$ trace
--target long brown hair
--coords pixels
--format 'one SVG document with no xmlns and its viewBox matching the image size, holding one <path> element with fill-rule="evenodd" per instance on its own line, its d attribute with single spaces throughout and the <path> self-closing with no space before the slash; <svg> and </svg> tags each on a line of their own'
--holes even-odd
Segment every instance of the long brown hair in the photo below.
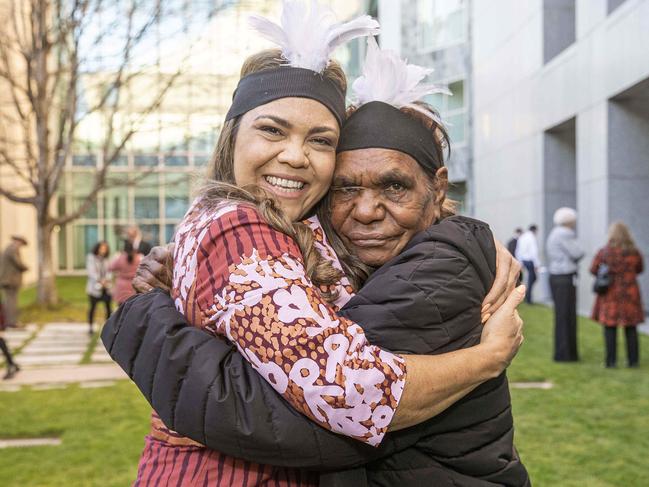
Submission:
<svg viewBox="0 0 649 487">
<path fill-rule="evenodd" d="M 608 235 L 608 246 L 619 248 L 626 252 L 636 251 L 637 248 L 628 227 L 622 221 L 617 221 L 610 224 Z"/>
<path fill-rule="evenodd" d="M 310 228 L 303 223 L 290 221 L 284 214 L 277 202 L 257 187 L 237 187 L 234 175 L 234 151 L 238 128 L 242 115 L 224 123 L 208 168 L 207 180 L 197 192 L 203 203 L 216 208 L 224 199 L 234 201 L 255 207 L 270 226 L 294 239 L 302 252 L 306 275 L 316 286 L 329 286 L 337 283 L 342 276 L 340 272 L 318 252 L 314 245 L 314 237 Z M 269 49 L 254 54 L 246 59 L 241 69 L 240 78 L 264 70 L 276 68 L 286 63 L 279 49 Z M 346 93 L 346 78 L 340 65 L 334 61 L 330 62 L 321 75 L 337 84 Z M 337 296 L 333 294 L 323 293 L 325 299 L 334 300 Z"/>
</svg>

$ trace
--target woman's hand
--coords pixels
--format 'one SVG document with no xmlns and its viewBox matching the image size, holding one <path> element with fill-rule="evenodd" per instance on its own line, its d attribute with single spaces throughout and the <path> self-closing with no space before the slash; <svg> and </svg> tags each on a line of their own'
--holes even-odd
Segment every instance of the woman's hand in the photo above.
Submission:
<svg viewBox="0 0 649 487">
<path fill-rule="evenodd" d="M 157 288 L 167 291 L 169 291 L 172 285 L 174 243 L 170 243 L 165 246 L 156 246 L 141 260 L 132 283 L 133 288 L 139 293 L 145 293 Z"/>
<path fill-rule="evenodd" d="M 494 282 L 489 292 L 485 297 L 481 311 L 482 323 L 486 322 L 505 301 L 508 296 L 510 296 L 518 281 L 521 270 L 521 265 L 499 241 L 494 239 L 494 241 L 497 253 L 496 258 L 496 274 Z"/>
<path fill-rule="evenodd" d="M 505 301 L 494 313 L 485 324 L 482 331 L 480 346 L 488 347 L 496 362 L 498 375 L 507 368 L 518 351 L 524 340 L 523 333 L 523 322 L 518 313 L 517 308 L 524 298 L 525 294 L 525 286 L 522 285 L 514 289 L 509 295 Z"/>
</svg>

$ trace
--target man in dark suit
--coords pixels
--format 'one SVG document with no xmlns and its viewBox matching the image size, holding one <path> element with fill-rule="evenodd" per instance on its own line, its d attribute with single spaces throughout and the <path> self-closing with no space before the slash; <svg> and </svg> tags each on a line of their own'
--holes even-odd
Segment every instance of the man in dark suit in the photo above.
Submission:
<svg viewBox="0 0 649 487">
<path fill-rule="evenodd" d="M 138 226 L 134 225 L 127 228 L 127 239 L 132 245 L 134 250 L 138 253 L 143 255 L 147 255 L 151 251 L 152 247 L 151 243 L 144 241 L 142 237 L 142 233 Z"/>
<path fill-rule="evenodd" d="M 514 256 L 516 255 L 516 249 L 518 241 L 518 238 L 522 235 L 523 231 L 521 227 L 515 229 L 513 237 L 507 242 L 507 248 L 510 253 Z"/>
</svg>

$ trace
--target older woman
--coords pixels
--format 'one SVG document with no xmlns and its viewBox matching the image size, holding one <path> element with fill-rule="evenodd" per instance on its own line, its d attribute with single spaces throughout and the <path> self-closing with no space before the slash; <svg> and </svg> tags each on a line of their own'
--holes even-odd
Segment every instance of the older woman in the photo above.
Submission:
<svg viewBox="0 0 649 487">
<path fill-rule="evenodd" d="M 547 240 L 546 251 L 549 265 L 550 285 L 554 307 L 555 330 L 554 337 L 554 360 L 558 362 L 570 362 L 578 360 L 577 338 L 576 281 L 579 260 L 584 257 L 584 252 L 577 240 L 575 231 L 577 219 L 577 213 L 573 208 L 563 207 L 556 210 L 554 217 L 555 226 L 550 233 Z"/>
<path fill-rule="evenodd" d="M 227 256 L 223 263 L 213 262 L 203 279 L 219 280 L 222 265 L 230 269 L 230 284 L 221 295 L 221 299 L 212 307 L 217 325 L 223 316 L 235 318 L 225 322 L 225 333 L 257 367 L 260 373 L 280 392 L 287 391 L 286 397 L 292 405 L 315 421 L 322 422 L 321 416 L 326 420 L 323 425 L 336 431 L 375 444 L 372 435 L 385 430 L 389 426 L 392 430 L 414 424 L 434 415 L 464 395 L 485 379 L 475 379 L 475 369 L 481 369 L 484 365 L 477 365 L 475 355 L 466 354 L 493 340 L 494 327 L 488 323 L 483 331 L 480 326 L 480 311 L 481 301 L 493 279 L 493 269 L 495 262 L 495 253 L 491 236 L 485 226 L 476 222 L 442 223 L 424 239 L 424 249 L 434 242 L 452 241 L 451 246 L 464 249 L 471 255 L 464 266 L 473 269 L 476 264 L 481 270 L 474 279 L 463 277 L 465 284 L 474 292 L 455 295 L 456 301 L 443 298 L 437 303 L 425 299 L 419 303 L 420 296 L 415 294 L 407 298 L 414 304 L 409 310 L 414 316 L 423 317 L 420 307 L 436 309 L 423 329 L 429 328 L 430 337 L 423 341 L 435 348 L 422 348 L 418 353 L 438 353 L 475 344 L 483 337 L 483 345 L 464 350 L 459 350 L 435 357 L 422 357 L 418 359 L 413 355 L 405 355 L 408 365 L 408 384 L 394 417 L 389 404 L 381 396 L 383 392 L 364 378 L 374 374 L 379 382 L 392 381 L 391 388 L 394 394 L 397 383 L 382 372 L 379 366 L 391 359 L 394 372 L 398 371 L 398 360 L 381 351 L 375 356 L 365 343 L 358 326 L 349 320 L 355 309 L 369 309 L 365 306 L 352 306 L 340 312 L 338 320 L 326 323 L 318 320 L 317 316 L 326 311 L 325 303 L 303 286 L 304 280 L 295 274 L 301 257 L 287 246 L 283 257 L 274 257 L 268 265 L 259 260 L 259 248 L 264 249 L 266 256 L 271 245 L 281 247 L 284 237 L 271 235 L 267 229 L 268 224 L 247 210 L 236 214 L 236 220 L 223 220 L 220 215 L 216 217 L 216 227 L 211 228 L 215 222 L 210 222 L 210 238 L 207 242 L 215 242 L 214 235 L 223 235 L 224 245 L 214 244 L 220 256 Z M 206 376 L 211 377 L 209 365 L 202 361 L 207 357 L 202 352 L 215 341 L 201 342 L 200 346 L 196 346 L 196 342 L 189 346 L 193 351 L 188 358 L 181 351 L 186 349 L 187 341 L 195 340 L 198 335 L 186 333 L 183 329 L 183 337 L 173 345 L 173 356 L 165 354 L 166 344 L 162 346 L 161 361 L 154 357 L 159 348 L 155 340 L 149 342 L 153 349 L 147 347 L 147 338 L 138 348 L 140 352 L 135 359 L 143 370 L 151 371 L 151 361 L 161 363 L 166 372 L 154 371 L 154 391 L 152 399 L 155 407 L 168 425 L 209 445 L 211 441 L 220 448 L 232 449 L 233 444 L 242 458 L 272 458 L 270 463 L 284 464 L 287 460 L 281 451 L 294 439 L 285 437 L 278 438 L 285 427 L 289 426 L 293 437 L 300 438 L 313 429 L 298 426 L 299 421 L 292 417 L 290 426 L 273 420 L 282 411 L 275 401 L 265 408 L 267 412 L 262 417 L 276 426 L 272 434 L 277 440 L 277 450 L 269 451 L 263 447 L 264 436 L 254 414 L 250 414 L 250 395 L 246 397 L 244 406 L 239 408 L 238 417 L 244 410 L 245 418 L 244 437 L 253 435 L 242 449 L 241 431 L 226 435 L 213 434 L 215 429 L 222 431 L 232 423 L 238 423 L 232 413 L 219 414 L 217 423 L 202 414 L 209 412 L 209 416 L 222 406 L 227 397 L 218 392 L 218 399 L 211 396 L 212 387 L 201 388 Z M 417 172 L 420 161 L 409 155 L 410 159 L 401 159 L 397 167 L 375 180 L 380 188 L 367 188 L 381 192 L 386 198 L 379 206 L 391 201 L 394 205 L 388 217 L 381 222 L 389 225 L 395 215 L 399 214 L 395 227 L 390 228 L 390 233 L 375 233 L 371 235 L 357 235 L 353 230 L 348 234 L 341 228 L 341 234 L 355 245 L 369 250 L 370 257 L 362 258 L 368 265 L 379 265 L 385 262 L 376 259 L 385 259 L 407 250 L 406 246 L 414 241 L 418 234 L 440 220 L 445 191 L 445 170 L 440 169 L 442 150 L 436 142 L 437 126 L 428 127 L 411 118 L 410 129 L 420 136 L 424 134 L 430 145 L 429 149 L 420 150 L 415 154 L 422 154 L 421 165 L 429 169 L 436 168 L 430 179 Z M 365 462 L 380 455 L 392 453 L 415 443 L 422 431 L 413 434 L 407 433 L 384 443 L 379 451 L 371 452 L 361 449 L 354 455 L 343 438 L 337 438 L 343 444 L 319 456 L 336 459 L 340 464 L 336 465 L 331 460 L 310 464 L 299 459 L 310 458 L 319 447 L 307 448 L 307 442 L 301 442 L 302 449 L 307 450 L 291 460 L 296 466 L 311 467 L 344 466 L 340 452 L 348 452 L 344 459 L 348 465 Z M 307 325 L 315 317 L 315 321 L 306 330 L 308 336 L 318 338 L 321 329 L 336 330 L 342 326 L 343 333 L 326 334 L 327 338 L 320 346 L 316 339 L 312 348 L 306 336 L 300 334 L 300 326 L 284 337 L 280 336 L 276 344 L 270 347 L 255 348 L 254 344 L 261 347 L 268 338 L 264 334 L 254 337 L 258 330 L 264 333 L 264 327 L 257 327 L 254 320 L 268 322 L 272 343 L 274 323 L 291 322 L 305 320 Z M 210 253 L 210 248 L 186 244 L 200 239 L 185 240 L 184 234 L 202 233 L 201 216 L 203 210 L 199 208 L 188 213 L 187 225 L 181 227 L 177 239 L 176 268 L 191 260 L 191 255 L 204 255 Z M 526 475 L 519 462 L 511 445 L 507 448 L 505 439 L 505 449 L 492 458 L 507 459 L 504 465 L 494 465 L 495 469 L 482 472 L 481 476 L 493 476 L 494 480 L 503 474 L 517 478 L 516 485 L 524 485 Z M 299 375 L 288 374 L 288 380 L 298 384 L 298 388 L 288 383 L 283 370 L 291 371 L 291 355 L 298 354 L 296 365 L 311 356 L 315 358 L 324 351 L 330 353 L 330 357 L 321 363 L 327 365 L 324 374 L 317 378 L 318 369 L 312 369 L 310 363 L 304 362 Z M 447 326 L 453 328 L 450 323 L 444 323 L 442 316 L 448 316 L 459 308 L 464 310 L 462 319 L 457 319 L 458 329 L 453 331 L 453 344 L 445 340 L 432 345 L 440 330 Z M 336 256 L 330 247 L 323 231 L 312 220 L 310 224 L 315 236 L 314 249 L 332 262 L 337 263 Z M 133 357 L 128 354 L 124 355 L 113 344 L 120 339 L 113 334 L 121 331 L 109 323 L 106 339 L 107 345 L 121 363 L 133 363 Z M 495 401 L 491 408 L 506 420 L 498 424 L 499 435 L 511 436 L 511 427 L 507 428 L 508 401 Z M 164 391 L 176 390 L 174 374 L 182 368 L 183 384 L 193 384 L 182 388 L 188 395 L 182 397 L 174 392 L 173 405 L 165 404 L 168 397 Z M 320 288 L 342 305 L 350 298 L 349 289 L 343 286 L 334 287 Z M 513 307 L 523 297 L 520 291 L 511 297 L 506 305 L 500 308 L 492 319 L 515 314 Z M 363 414 L 361 406 L 376 404 L 374 418 L 367 433 L 367 426 L 356 422 Z M 336 388 L 326 384 L 341 375 L 352 388 L 345 390 L 346 397 L 336 398 Z M 189 275 L 190 291 L 195 302 L 202 301 L 199 280 L 194 286 L 195 278 L 189 270 L 179 275 L 182 279 Z M 502 391 L 503 377 L 498 377 L 503 368 L 497 366 L 495 372 L 488 373 L 486 378 L 497 378 L 495 388 L 492 383 L 485 389 L 490 393 L 497 390 L 496 395 Z M 359 188 L 338 184 L 332 200 L 334 207 L 338 207 L 336 192 L 348 199 Z M 434 378 L 422 380 L 417 377 L 421 371 L 420 366 L 425 364 L 423 358 L 429 359 L 428 363 L 439 368 L 432 374 Z M 364 363 L 357 367 L 346 364 L 350 337 L 353 344 L 352 353 L 364 357 Z M 175 325 L 178 321 L 178 317 L 159 307 L 154 319 Z M 391 311 L 396 316 L 404 316 L 405 309 L 401 309 L 408 300 L 398 299 L 384 310 Z M 129 301 L 126 309 L 113 323 L 133 323 L 134 317 L 128 308 L 136 305 Z M 273 185 L 293 180 L 288 174 L 274 175 L 270 179 L 262 175 L 267 182 Z M 379 334 L 382 326 L 390 326 L 387 318 L 377 315 L 368 319 L 376 323 L 376 329 Z M 322 390 L 321 400 L 316 396 L 306 397 L 310 384 Z M 284 134 L 291 131 L 287 126 L 295 125 L 295 123 L 284 124 L 278 140 L 296 138 Z M 263 289 L 278 285 L 281 292 L 270 292 L 271 300 L 264 301 L 263 293 L 270 293 Z M 230 255 L 236 255 L 246 256 L 240 266 L 230 264 Z M 243 234 L 239 229 L 244 221 L 253 223 L 252 232 Z M 279 192 L 280 197 L 301 188 L 284 183 L 287 191 Z M 433 289 L 440 291 L 439 280 L 431 283 L 426 293 L 433 293 Z M 429 436 L 440 434 L 444 427 L 437 423 L 438 431 L 434 433 L 435 425 L 430 426 Z M 275 366 L 278 355 L 280 360 L 284 357 L 289 361 L 280 368 Z M 190 411 L 197 401 L 205 404 L 201 411 Z M 403 351 L 410 353 L 417 352 L 410 345 L 403 343 Z M 386 290 L 385 282 L 377 278 L 376 288 Z M 228 234 L 241 234 L 228 246 Z M 195 428 L 192 416 L 200 421 L 205 420 L 199 428 Z M 451 382 L 444 378 L 452 369 L 455 376 Z M 310 303 L 307 308 L 302 306 L 301 294 Z M 136 382 L 141 385 L 148 381 L 143 374 Z M 435 460 L 431 457 L 427 469 L 434 469 Z M 411 172 L 397 170 L 404 166 L 404 160 Z M 277 353 L 283 344 L 289 353 Z M 272 280 L 269 281 L 268 271 L 263 269 L 273 269 Z M 430 400 L 431 389 L 437 392 L 434 400 Z M 340 410 L 336 407 L 339 402 L 348 405 Z M 390 283 L 396 283 L 392 274 L 387 277 Z M 458 472 L 458 478 L 464 478 L 468 473 Z M 517 332 L 512 328 L 513 334 L 508 341 L 516 338 Z M 447 272 L 453 273 L 458 269 L 453 265 Z M 435 386 L 431 388 L 427 380 L 435 381 Z M 234 306 L 227 303 L 233 299 L 235 303 L 241 303 Z M 473 233 L 474 237 L 467 239 L 467 232 Z M 253 244 L 251 255 L 246 248 Z M 374 291 L 369 291 L 366 297 L 372 297 Z M 305 398 L 300 408 L 300 395 Z M 291 160 L 298 161 L 297 152 Z M 145 394 L 152 391 L 144 386 Z M 393 180 L 399 176 L 404 176 L 402 180 Z M 264 304 L 257 310 L 257 302 Z M 375 217 L 373 221 L 379 224 L 379 219 Z M 494 470 L 504 470 L 499 475 Z M 447 473 L 437 473 L 445 478 Z M 439 177 L 435 177 L 437 170 L 440 170 Z M 258 228 L 262 231 L 255 233 L 254 228 Z M 358 117 L 365 113 L 360 109 Z M 178 286 L 174 277 L 174 289 Z M 409 400 L 413 407 L 408 410 Z M 325 433 L 316 429 L 318 435 Z M 336 440 L 326 439 L 330 444 Z M 164 413 L 172 410 L 171 416 Z M 300 216 L 303 209 L 295 213 Z M 169 377 L 171 370 L 177 371 Z M 379 270 L 374 276 L 382 275 Z M 441 271 L 438 279 L 443 280 Z M 263 290 L 261 295 L 254 291 Z M 193 307 L 188 316 L 195 312 Z M 378 211 L 385 216 L 389 213 Z M 162 383 L 157 379 L 163 376 Z M 490 359 L 486 356 L 479 360 Z M 402 113 L 393 107 L 396 113 Z M 287 285 L 276 281 L 285 281 Z M 262 358 L 257 354 L 261 350 Z M 241 299 L 236 298 L 241 292 Z M 484 413 L 489 408 L 482 408 Z M 290 272 L 286 274 L 287 265 Z M 440 296 L 447 295 L 441 291 Z M 313 179 L 307 182 L 312 185 Z M 295 390 L 301 393 L 296 396 Z M 264 395 L 264 399 L 272 400 Z M 254 455 L 249 454 L 254 449 Z M 410 257 L 406 261 L 411 262 Z"/>
</svg>

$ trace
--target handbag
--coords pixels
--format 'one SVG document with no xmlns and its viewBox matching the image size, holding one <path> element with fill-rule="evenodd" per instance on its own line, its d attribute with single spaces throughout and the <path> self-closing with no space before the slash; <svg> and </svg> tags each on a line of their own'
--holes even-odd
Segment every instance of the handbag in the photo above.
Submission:
<svg viewBox="0 0 649 487">
<path fill-rule="evenodd" d="M 595 276 L 595 280 L 593 286 L 593 291 L 600 295 L 606 294 L 610 286 L 610 278 L 609 265 L 604 262 L 600 262 Z M 604 258 L 607 256 L 604 254 Z"/>
</svg>

